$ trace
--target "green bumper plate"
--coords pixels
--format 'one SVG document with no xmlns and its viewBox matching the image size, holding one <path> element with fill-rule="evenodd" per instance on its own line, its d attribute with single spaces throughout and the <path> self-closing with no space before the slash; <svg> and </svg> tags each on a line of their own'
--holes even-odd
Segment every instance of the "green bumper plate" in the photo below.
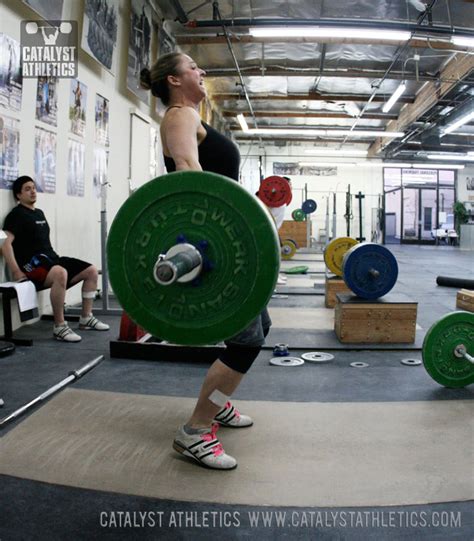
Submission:
<svg viewBox="0 0 474 541">
<path fill-rule="evenodd" d="M 114 292 L 123 308 L 133 320 L 153 335 L 177 344 L 188 345 L 213 344 L 233 336 L 245 329 L 267 304 L 274 290 L 278 274 L 279 260 L 279 241 L 274 227 L 262 203 L 236 182 L 222 176 L 205 172 L 176 172 L 152 180 L 134 192 L 118 211 L 110 230 L 107 245 L 107 253 L 110 281 Z M 176 283 L 166 286 L 159 285 L 153 278 L 153 268 L 159 255 L 166 253 L 183 235 L 188 243 L 201 246 L 208 242 L 203 254 L 212 269 L 199 277 L 198 282 Z"/>
<path fill-rule="evenodd" d="M 455 347 L 463 343 L 470 355 L 474 357 L 474 313 L 460 311 L 449 313 L 433 325 L 426 334 L 423 345 L 423 360 L 426 370 L 433 379 L 444 386 L 452 388 L 464 387 L 474 382 L 474 365 L 465 359 L 456 357 L 454 353 Z"/>
</svg>

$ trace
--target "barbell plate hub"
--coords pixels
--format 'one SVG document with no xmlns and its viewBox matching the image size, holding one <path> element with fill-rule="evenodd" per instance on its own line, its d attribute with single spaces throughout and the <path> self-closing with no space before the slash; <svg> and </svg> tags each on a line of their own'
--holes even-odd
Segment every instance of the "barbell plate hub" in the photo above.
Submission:
<svg viewBox="0 0 474 541">
<path fill-rule="evenodd" d="M 394 286 L 397 280 L 398 274 L 398 265 L 395 256 L 384 246 L 373 243 L 362 243 L 354 246 L 345 253 L 342 264 L 344 281 L 350 290 L 358 296 L 365 299 L 376 299 L 381 297 L 388 293 Z"/>
<path fill-rule="evenodd" d="M 474 353 L 474 314 L 466 311 L 459 311 L 449 313 L 433 324 L 426 334 L 424 339 L 422 352 L 424 366 L 430 376 L 443 386 L 451 388 L 461 388 L 474 383 L 474 366 L 467 358 L 460 358 L 456 356 L 456 348 L 460 345 L 465 345 L 468 354 Z"/>
<path fill-rule="evenodd" d="M 280 257 L 279 242 L 275 229 L 263 204 L 235 181 L 213 173 L 187 171 L 172 173 L 149 181 L 133 193 L 120 208 L 111 226 L 107 244 L 108 265 L 111 285 L 122 307 L 136 323 L 152 334 L 170 342 L 185 345 L 213 344 L 234 336 L 247 327 L 267 305 L 276 286 Z M 152 276 L 157 254 L 165 253 L 170 246 L 174 246 L 179 235 L 183 235 L 189 244 L 196 246 L 203 238 L 209 243 L 205 254 L 214 265 L 213 271 L 199 275 L 200 285 L 176 282 L 168 286 L 159 285 Z"/>
<path fill-rule="evenodd" d="M 358 243 L 358 241 L 349 237 L 339 237 L 332 240 L 324 249 L 324 260 L 329 271 L 338 276 L 343 276 L 343 257 L 347 251 Z"/>
<path fill-rule="evenodd" d="M 167 286 L 177 281 L 181 283 L 189 282 L 195 279 L 201 273 L 203 265 L 202 257 L 200 253 L 193 245 L 186 243 L 182 243 L 171 247 L 164 256 L 160 255 L 153 269 L 153 275 L 158 284 Z"/>
</svg>

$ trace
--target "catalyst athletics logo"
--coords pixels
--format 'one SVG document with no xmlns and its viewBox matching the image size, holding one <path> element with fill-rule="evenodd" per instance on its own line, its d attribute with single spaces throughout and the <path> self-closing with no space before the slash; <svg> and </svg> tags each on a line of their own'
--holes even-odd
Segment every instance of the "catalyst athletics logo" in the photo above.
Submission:
<svg viewBox="0 0 474 541">
<path fill-rule="evenodd" d="M 34 78 L 42 76 L 53 76 L 61 78 L 77 78 L 78 52 L 78 26 L 77 21 L 21 21 L 21 49 L 23 78 Z"/>
</svg>

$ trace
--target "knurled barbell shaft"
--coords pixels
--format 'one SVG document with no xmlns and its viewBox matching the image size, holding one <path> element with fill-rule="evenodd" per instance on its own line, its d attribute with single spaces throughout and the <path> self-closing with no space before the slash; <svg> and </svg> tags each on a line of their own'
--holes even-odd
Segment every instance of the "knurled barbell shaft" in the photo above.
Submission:
<svg viewBox="0 0 474 541">
<path fill-rule="evenodd" d="M 202 258 L 199 252 L 196 249 L 190 248 L 173 256 L 168 259 L 164 259 L 155 265 L 155 278 L 158 283 L 162 285 L 170 285 L 177 281 L 182 276 L 190 272 L 197 267 L 202 264 Z"/>
</svg>

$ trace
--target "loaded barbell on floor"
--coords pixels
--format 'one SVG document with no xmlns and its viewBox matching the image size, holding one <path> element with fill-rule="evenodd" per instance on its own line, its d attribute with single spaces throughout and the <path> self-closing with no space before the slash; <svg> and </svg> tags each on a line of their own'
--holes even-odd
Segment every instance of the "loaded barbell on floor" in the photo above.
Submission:
<svg viewBox="0 0 474 541">
<path fill-rule="evenodd" d="M 449 313 L 433 324 L 426 334 L 424 339 L 422 353 L 424 366 L 429 375 L 436 381 L 445 387 L 460 388 L 474 383 L 474 314 L 466 311 L 458 311 Z"/>
<path fill-rule="evenodd" d="M 122 307 L 131 319 L 151 334 L 169 342 L 184 345 L 214 344 L 238 334 L 256 318 L 269 301 L 276 285 L 280 255 L 279 243 L 275 227 L 264 205 L 237 183 L 225 177 L 211 173 L 186 171 L 168 174 L 150 181 L 134 192 L 119 209 L 110 229 L 107 245 L 107 255 L 111 285 Z"/>
<path fill-rule="evenodd" d="M 398 275 L 398 266 L 395 256 L 384 246 L 373 243 L 361 243 L 349 237 L 335 239 L 327 246 L 324 252 L 325 263 L 330 270 L 343 278 L 348 288 L 359 297 L 367 299 L 377 299 L 388 293 L 395 285 Z"/>
<path fill-rule="evenodd" d="M 294 240 L 290 239 L 284 239 L 281 243 L 281 256 L 283 260 L 289 260 L 293 258 L 296 253 L 297 249 L 297 244 Z"/>
</svg>

